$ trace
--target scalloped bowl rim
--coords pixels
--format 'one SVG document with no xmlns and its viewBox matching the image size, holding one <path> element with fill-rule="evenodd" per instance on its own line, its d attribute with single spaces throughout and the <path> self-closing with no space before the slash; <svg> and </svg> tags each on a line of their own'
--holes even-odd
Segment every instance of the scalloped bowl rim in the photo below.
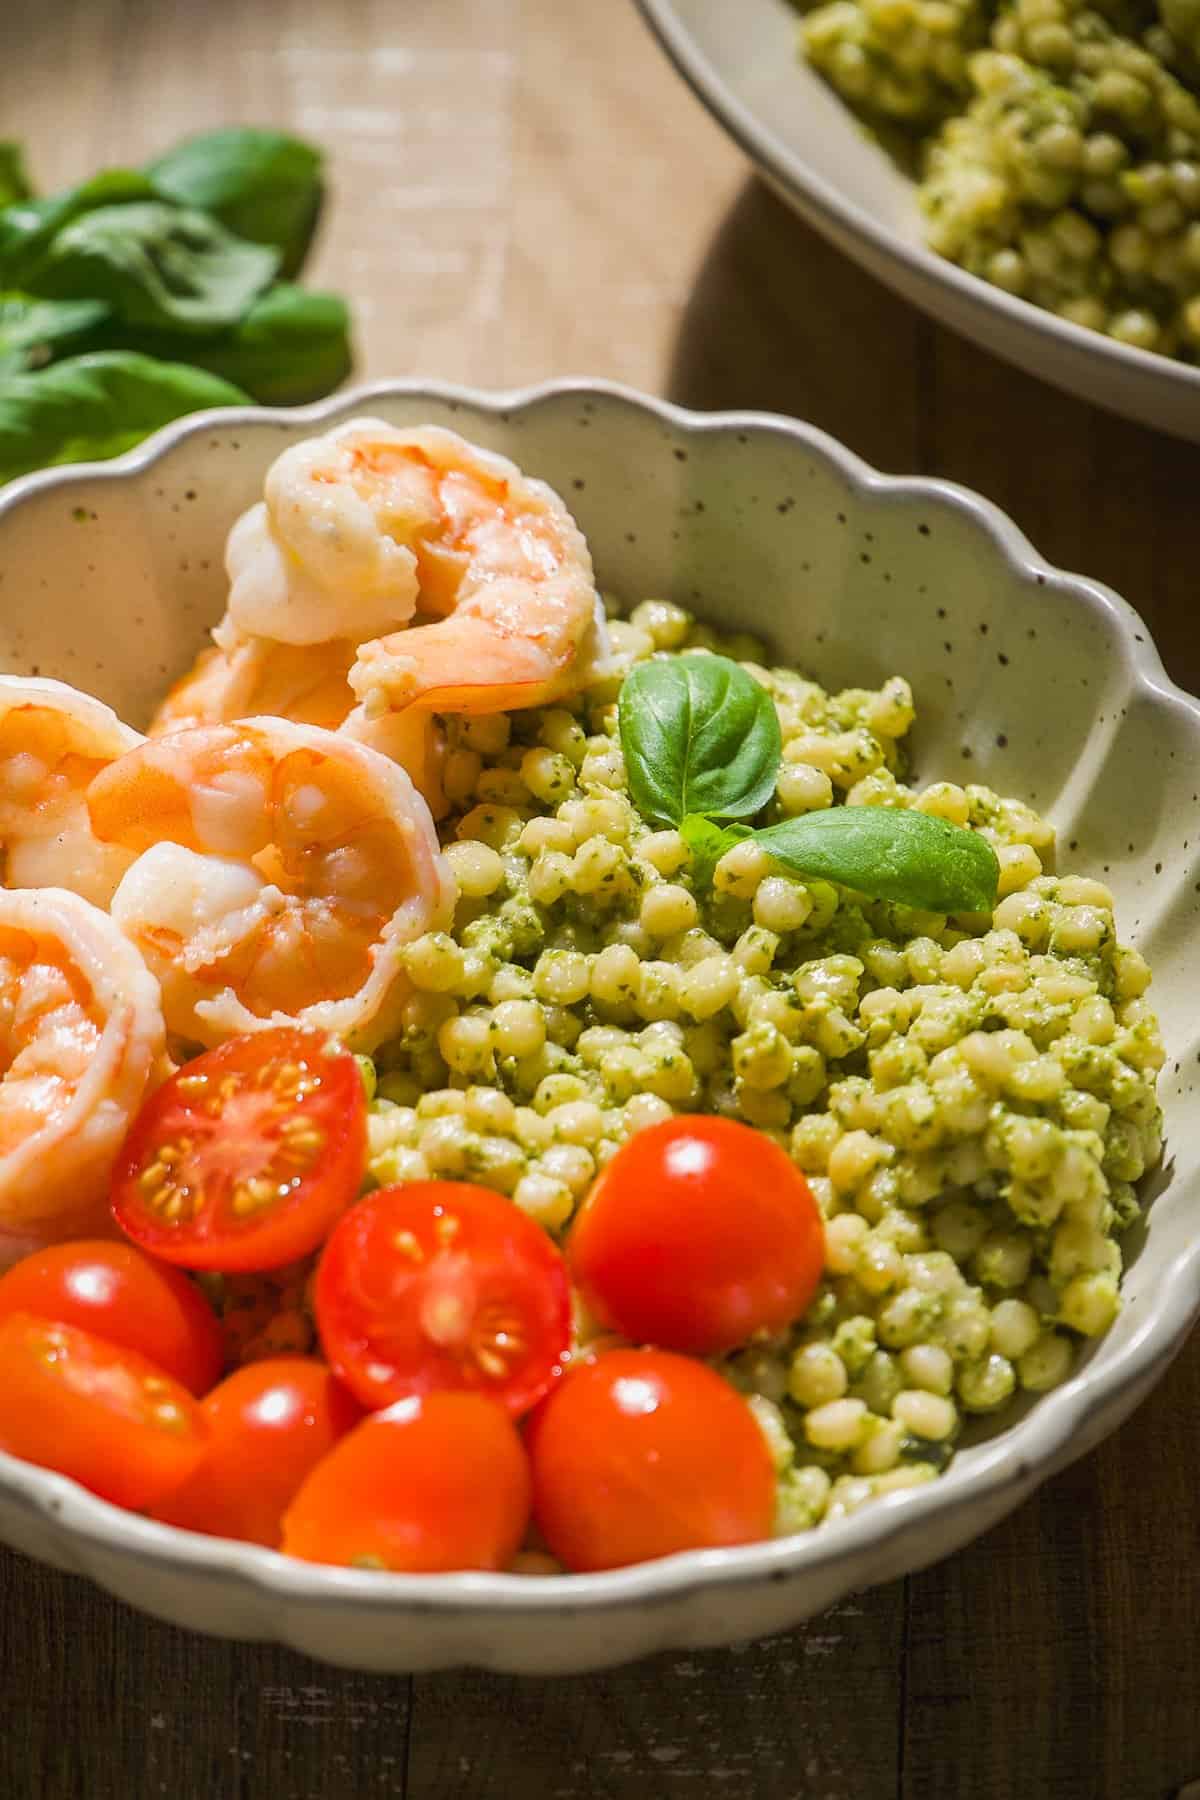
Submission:
<svg viewBox="0 0 1200 1800">
<path fill-rule="evenodd" d="M 593 1613 L 634 1603 L 654 1605 L 702 1590 L 776 1580 L 854 1560 L 921 1525 L 935 1538 L 938 1519 L 978 1501 L 999 1517 L 1006 1496 L 1039 1483 L 1070 1462 L 1087 1423 L 1163 1373 L 1200 1312 L 1200 1233 L 1166 1271 L 1154 1311 L 1104 1368 L 1086 1367 L 1059 1388 L 1041 1396 L 1020 1426 L 1021 1447 L 1001 1441 L 980 1449 L 974 1462 L 922 1487 L 890 1495 L 824 1529 L 738 1548 L 689 1552 L 607 1573 L 540 1577 L 470 1573 L 424 1576 L 356 1571 L 306 1564 L 267 1549 L 185 1532 L 127 1512 L 57 1475 L 0 1452 L 0 1495 L 44 1516 L 66 1534 L 105 1552 L 137 1552 L 147 1561 L 198 1576 L 234 1576 L 255 1590 L 283 1601 L 448 1614 L 489 1611 L 501 1616 Z M 380 398 L 424 396 L 494 414 L 515 413 L 558 396 L 604 397 L 645 412 L 687 436 L 743 430 L 776 434 L 802 445 L 834 467 L 858 494 L 935 499 L 975 521 L 1015 577 L 1041 577 L 1047 590 L 1107 616 L 1141 693 L 1190 713 L 1200 735 L 1200 702 L 1169 680 L 1144 620 L 1111 588 L 1047 564 L 1008 515 L 973 491 L 942 479 L 883 475 L 823 431 L 804 422 L 760 411 L 693 412 L 613 382 L 568 377 L 512 390 L 486 392 L 455 384 L 403 379 L 358 386 L 301 409 L 242 407 L 202 411 L 168 425 L 132 450 L 108 462 L 64 465 L 20 477 L 0 493 L 0 520 L 29 493 L 96 481 L 120 483 L 156 465 L 181 441 L 230 424 L 322 425 L 363 411 Z"/>
<path fill-rule="evenodd" d="M 783 188 L 801 194 L 811 208 L 885 257 L 953 289 L 969 304 L 998 314 L 1018 325 L 1060 339 L 1097 361 L 1113 361 L 1141 379 L 1163 387 L 1191 387 L 1200 402 L 1200 367 L 1121 342 L 1078 324 L 996 287 L 878 221 L 858 203 L 845 197 L 774 133 L 730 90 L 717 68 L 709 61 L 680 17 L 673 0 L 635 0 L 640 12 L 661 46 L 696 96 L 715 116 L 747 156 Z"/>
</svg>

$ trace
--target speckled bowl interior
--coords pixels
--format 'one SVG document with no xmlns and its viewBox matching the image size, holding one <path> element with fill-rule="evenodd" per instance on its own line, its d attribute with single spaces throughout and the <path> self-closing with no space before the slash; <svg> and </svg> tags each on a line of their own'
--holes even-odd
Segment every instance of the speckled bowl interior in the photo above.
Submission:
<svg viewBox="0 0 1200 1800">
<path fill-rule="evenodd" d="M 937 1484 L 892 1497 L 815 1533 L 740 1550 L 693 1554 L 607 1575 L 530 1581 L 508 1576 L 394 1577 L 312 1568 L 248 1547 L 181 1534 L 115 1510 L 66 1481 L 0 1455 L 0 1538 L 32 1554 L 83 1573 L 148 1611 L 217 1635 L 271 1638 L 350 1667 L 398 1670 L 466 1662 L 519 1671 L 565 1673 L 665 1648 L 719 1643 L 776 1630 L 824 1608 L 846 1592 L 923 1566 L 986 1529 L 1046 1477 L 1110 1432 L 1153 1385 L 1200 1309 L 1200 1109 L 1193 982 L 1200 921 L 1200 706 L 1168 683 L 1144 627 L 1128 605 L 1097 584 L 1048 568 L 1004 516 L 975 496 L 937 481 L 880 477 L 815 429 L 766 415 L 695 415 L 606 386 L 570 384 L 492 397 L 396 383 L 288 414 L 254 410 L 204 415 L 170 428 L 118 463 L 35 475 L 0 494 L 0 668 L 59 677 L 96 693 L 141 725 L 168 680 L 185 668 L 223 605 L 222 539 L 282 446 L 349 415 L 445 423 L 505 453 L 561 490 L 590 539 L 602 585 L 631 598 L 667 593 L 712 621 L 764 634 L 780 657 L 834 686 L 906 674 L 916 693 L 915 759 L 919 779 L 981 780 L 1046 810 L 1059 828 L 1060 866 L 1103 876 L 1115 892 L 1120 930 L 1150 957 L 1169 1058 L 1162 1080 L 1167 1151 L 1145 1224 L 1133 1235 L 1123 1314 L 1066 1385 L 977 1432 Z"/>
</svg>

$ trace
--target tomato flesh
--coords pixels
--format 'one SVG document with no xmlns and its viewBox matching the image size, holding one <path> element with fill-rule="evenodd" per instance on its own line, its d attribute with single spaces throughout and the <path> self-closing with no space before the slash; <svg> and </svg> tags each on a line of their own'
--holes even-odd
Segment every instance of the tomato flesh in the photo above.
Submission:
<svg viewBox="0 0 1200 1800">
<path fill-rule="evenodd" d="M 218 1319 L 197 1286 L 177 1269 L 153 1260 L 129 1244 L 103 1240 L 80 1240 L 51 1246 L 30 1255 L 0 1277 L 0 1321 L 16 1311 L 86 1329 L 117 1345 L 139 1353 L 197 1395 L 202 1395 L 221 1378 L 224 1346 Z"/>
<path fill-rule="evenodd" d="M 180 1384 L 136 1352 L 109 1343 L 85 1329 L 14 1312 L 0 1323 L 0 1450 L 71 1477 L 105 1499 L 137 1511 L 152 1505 L 188 1478 L 203 1456 L 208 1431 L 196 1399 Z"/>
<path fill-rule="evenodd" d="M 313 1252 L 360 1188 L 365 1168 L 367 1101 L 357 1061 L 318 1032 L 281 1027 L 236 1038 L 188 1063 L 150 1097 L 133 1123 L 113 1173 L 113 1212 L 127 1235 L 155 1255 L 188 1268 L 237 1272 L 275 1268 Z"/>
<path fill-rule="evenodd" d="M 190 1478 L 153 1511 L 160 1521 L 202 1533 L 279 1547 L 283 1514 L 309 1472 L 362 1417 L 361 1408 L 325 1365 L 313 1358 L 282 1357 L 263 1360 L 234 1372 L 207 1396 L 202 1409 L 210 1433 L 203 1458 Z"/>
<path fill-rule="evenodd" d="M 547 1235 L 505 1198 L 486 1188 L 447 1182 L 404 1184 L 370 1194 L 343 1216 L 325 1247 L 315 1285 L 315 1311 L 322 1346 L 334 1369 L 366 1407 L 378 1408 L 411 1395 L 466 1388 L 487 1395 L 515 1416 L 532 1406 L 552 1385 L 570 1344 L 570 1289 L 562 1257 Z"/>
<path fill-rule="evenodd" d="M 567 1262 L 587 1304 L 601 1322 L 632 1341 L 707 1356 L 741 1345 L 758 1331 L 780 1332 L 801 1315 L 811 1300 L 823 1268 L 824 1237 L 821 1215 L 805 1178 L 774 1140 L 738 1122 L 704 1116 L 682 1116 L 636 1132 L 608 1163 L 579 1211 L 568 1241 Z"/>
<path fill-rule="evenodd" d="M 527 1457 L 515 1428 L 501 1408 L 473 1393 L 442 1393 L 411 1397 L 367 1418 L 320 1463 L 304 1484 L 284 1519 L 283 1550 L 303 1560 L 362 1568 L 429 1573 L 459 1570 L 496 1570 L 509 1566 L 524 1536 L 529 1517 L 530 1477 Z"/>
<path fill-rule="evenodd" d="M 766 1441 L 746 1402 L 708 1366 L 686 1357 L 658 1351 L 613 1350 L 575 1365 L 533 1416 L 525 1433 L 533 1470 L 533 1516 L 552 1553 L 572 1572 L 599 1571 L 694 1549 L 743 1544 L 770 1536 L 775 1508 L 775 1476 Z"/>
</svg>

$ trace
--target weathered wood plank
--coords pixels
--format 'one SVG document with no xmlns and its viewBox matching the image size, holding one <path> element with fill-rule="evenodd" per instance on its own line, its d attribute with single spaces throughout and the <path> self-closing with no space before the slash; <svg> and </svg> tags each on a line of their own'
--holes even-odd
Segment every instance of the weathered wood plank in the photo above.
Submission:
<svg viewBox="0 0 1200 1800">
<path fill-rule="evenodd" d="M 698 1800 L 895 1800 L 900 1697 L 898 1671 L 903 1591 L 895 1586 L 847 1601 L 793 1633 L 731 1650 L 666 1657 L 598 1675 L 535 1683 L 474 1672 L 418 1678 L 414 1685 L 410 1790 L 413 1800 Z"/>
<path fill-rule="evenodd" d="M 402 1800 L 405 1793 L 410 1683 L 321 1667 L 276 1646 L 223 1644 L 149 1620 L 84 1583 L 0 1549 L 0 1660 L 8 1685 L 0 1743 L 0 1794 L 7 1800 L 159 1800 L 317 1800 L 327 1795 L 365 1800 Z"/>
<path fill-rule="evenodd" d="M 979 1543 L 911 1582 L 903 1800 L 1035 1800 L 1165 1800 L 1200 1772 L 1200 1602 L 1200 1490 L 1197 1485 L 1194 1422 L 1200 1414 L 1200 1339 L 1194 1337 L 1150 1400 L 1113 1439 L 1055 1481 Z"/>
</svg>

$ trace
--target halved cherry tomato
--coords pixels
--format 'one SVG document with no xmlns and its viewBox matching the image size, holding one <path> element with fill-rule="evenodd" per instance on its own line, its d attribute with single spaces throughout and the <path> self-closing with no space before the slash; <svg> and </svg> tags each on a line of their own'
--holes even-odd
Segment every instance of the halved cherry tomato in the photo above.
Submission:
<svg viewBox="0 0 1200 1800">
<path fill-rule="evenodd" d="M 571 1571 L 584 1572 L 613 1568 L 682 1551 L 748 1543 L 771 1535 L 775 1502 L 775 1476 L 764 1436 L 743 1398 L 708 1366 L 690 1358 L 656 1351 L 614 1350 L 574 1365 L 533 1416 L 525 1434 L 533 1470 L 535 1520 L 552 1553 Z"/>
<path fill-rule="evenodd" d="M 223 1368 L 223 1343 L 219 1321 L 198 1287 L 177 1269 L 146 1256 L 130 1244 L 100 1240 L 78 1240 L 48 1247 L 28 1256 L 0 1277 L 0 1320 L 17 1311 L 83 1328 L 117 1345 L 138 1352 L 197 1395 L 205 1394 L 219 1379 Z"/>
<path fill-rule="evenodd" d="M 568 1265 L 589 1307 L 601 1322 L 633 1341 L 705 1356 L 730 1349 L 762 1330 L 781 1331 L 806 1310 L 822 1272 L 824 1242 L 821 1215 L 805 1178 L 775 1141 L 744 1124 L 713 1117 L 683 1116 L 643 1129 L 632 1136 L 606 1166 L 577 1215 L 567 1246 Z"/>
<path fill-rule="evenodd" d="M 279 1547 L 284 1512 L 310 1471 L 362 1417 L 362 1409 L 324 1364 L 312 1358 L 284 1357 L 260 1361 L 236 1371 L 210 1393 L 201 1408 L 209 1428 L 209 1442 L 202 1461 L 187 1482 L 153 1510 L 158 1520 L 194 1531 Z"/>
<path fill-rule="evenodd" d="M 115 1166 L 112 1191 L 114 1216 L 129 1236 L 156 1255 L 185 1267 L 233 1272 L 275 1268 L 312 1252 L 361 1187 L 366 1155 L 366 1094 L 356 1059 L 317 1032 L 282 1027 L 236 1038 L 188 1063 L 150 1097 L 135 1120 Z"/>
<path fill-rule="evenodd" d="M 496 1405 L 473 1393 L 441 1393 L 411 1397 L 369 1417 L 343 1440 L 308 1477 L 284 1518 L 283 1551 L 308 1561 L 363 1568 L 417 1572 L 502 1569 L 512 1561 L 528 1524 L 530 1496 L 529 1463 L 514 1425 Z"/>
<path fill-rule="evenodd" d="M 71 1477 L 107 1500 L 136 1511 L 151 1506 L 189 1477 L 204 1454 L 208 1431 L 197 1402 L 183 1386 L 136 1352 L 113 1345 L 84 1329 L 16 1312 L 0 1323 L 0 1449 Z"/>
<path fill-rule="evenodd" d="M 322 1345 L 335 1371 L 367 1407 L 378 1408 L 410 1395 L 449 1389 L 477 1390 L 517 1416 L 549 1390 L 568 1348 L 571 1328 L 569 1283 L 562 1257 L 547 1235 L 507 1199 L 486 1188 L 450 1182 L 419 1182 L 380 1190 L 364 1198 L 341 1219 L 325 1247 L 315 1285 L 315 1312 Z"/>
</svg>

